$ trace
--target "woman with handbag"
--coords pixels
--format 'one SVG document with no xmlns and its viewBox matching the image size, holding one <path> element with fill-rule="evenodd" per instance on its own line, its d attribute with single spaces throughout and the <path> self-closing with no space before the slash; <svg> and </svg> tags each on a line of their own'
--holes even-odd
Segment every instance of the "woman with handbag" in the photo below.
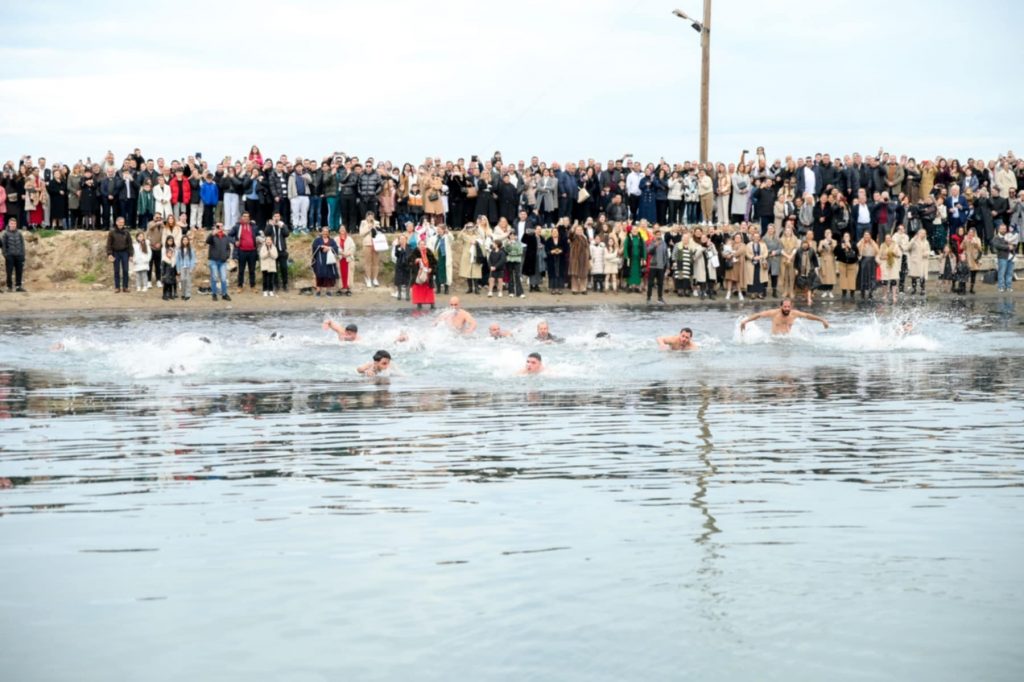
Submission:
<svg viewBox="0 0 1024 682">
<path fill-rule="evenodd" d="M 424 196 L 423 211 L 428 221 L 435 225 L 443 222 L 444 212 L 444 208 L 442 200 L 442 191 L 443 183 L 441 177 L 433 173 L 431 173 L 425 176 L 421 176 L 420 183 L 424 190 Z"/>
<path fill-rule="evenodd" d="M 322 227 L 320 236 L 315 239 L 312 244 L 312 269 L 315 276 L 315 286 L 316 296 L 321 296 L 321 290 L 326 288 L 328 297 L 332 295 L 332 289 L 336 287 L 338 276 L 338 261 L 339 249 L 337 244 L 330 236 L 329 227 Z M 367 219 L 372 219 L 372 213 L 367 215 Z"/>
<path fill-rule="evenodd" d="M 355 253 L 355 241 L 348 233 L 343 225 L 339 225 L 339 232 L 337 241 L 339 250 L 338 264 L 339 280 L 339 295 L 351 296 L 351 278 L 354 271 Z"/>
<path fill-rule="evenodd" d="M 420 239 L 417 244 L 417 248 L 407 260 L 408 269 L 413 282 L 411 288 L 411 301 L 419 309 L 428 304 L 433 311 L 435 307 L 435 292 L 432 279 L 432 275 L 437 268 L 437 260 L 432 251 L 427 248 L 427 239 Z"/>
</svg>

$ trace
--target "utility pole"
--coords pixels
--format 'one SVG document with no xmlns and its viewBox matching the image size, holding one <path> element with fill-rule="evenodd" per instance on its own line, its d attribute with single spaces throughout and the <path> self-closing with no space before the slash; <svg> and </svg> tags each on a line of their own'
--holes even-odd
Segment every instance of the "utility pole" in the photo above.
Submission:
<svg viewBox="0 0 1024 682">
<path fill-rule="evenodd" d="M 693 28 L 701 34 L 701 49 L 702 53 L 701 72 L 700 123 L 700 163 L 705 164 L 708 160 L 709 124 L 709 94 L 710 72 L 710 36 L 711 8 L 712 0 L 704 0 L 703 7 L 703 20 L 699 22 L 692 19 L 682 11 L 677 9 L 672 13 L 682 19 L 690 21 Z"/>
</svg>

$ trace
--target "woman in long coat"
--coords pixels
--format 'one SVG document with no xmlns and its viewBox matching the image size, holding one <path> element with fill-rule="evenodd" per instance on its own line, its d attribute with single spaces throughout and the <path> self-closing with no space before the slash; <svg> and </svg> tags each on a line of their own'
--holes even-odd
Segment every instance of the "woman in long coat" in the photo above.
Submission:
<svg viewBox="0 0 1024 682">
<path fill-rule="evenodd" d="M 478 218 L 482 216 L 486 217 L 491 225 L 496 224 L 499 218 L 498 207 L 496 197 L 496 189 L 492 184 L 490 175 L 486 174 L 478 177 L 477 183 L 478 193 L 475 205 L 474 218 Z"/>
<path fill-rule="evenodd" d="M 759 229 L 753 229 L 751 233 L 751 241 L 746 245 L 745 276 L 748 294 L 753 298 L 765 299 L 766 294 L 766 287 L 769 280 L 768 269 L 769 249 L 761 239 Z"/>
<path fill-rule="evenodd" d="M 826 229 L 822 238 L 817 245 L 820 284 L 824 292 L 823 297 L 834 298 L 833 286 L 837 283 L 835 253 L 836 243 L 832 236 L 832 229 Z"/>
<path fill-rule="evenodd" d="M 61 169 L 57 169 L 53 171 L 51 179 L 47 184 L 47 190 L 50 200 L 50 218 L 52 226 L 59 229 L 66 229 L 67 225 L 68 211 L 68 186 Z"/>
<path fill-rule="evenodd" d="M 581 225 L 577 224 L 573 228 L 569 243 L 569 259 L 568 272 L 572 294 L 586 294 L 588 277 L 590 268 L 590 244 Z"/>
<path fill-rule="evenodd" d="M 881 270 L 881 279 L 883 286 L 883 301 L 887 292 L 890 296 L 891 301 L 895 304 L 902 259 L 902 251 L 891 233 L 885 236 L 885 241 L 880 245 L 878 259 Z"/>
<path fill-rule="evenodd" d="M 546 256 L 544 250 L 543 240 L 538 226 L 528 226 L 521 239 L 524 245 L 523 268 L 523 274 L 529 279 L 529 292 L 535 292 L 540 290 L 540 284 L 546 271 Z"/>
<path fill-rule="evenodd" d="M 916 232 L 908 247 L 908 273 L 911 279 L 912 289 L 911 294 L 916 294 L 920 283 L 920 294 L 925 296 L 925 288 L 928 277 L 929 259 L 931 248 L 927 238 L 926 230 L 922 228 Z"/>
<path fill-rule="evenodd" d="M 536 193 L 538 210 L 542 218 L 543 224 L 549 224 L 553 222 L 552 217 L 558 210 L 557 191 L 557 179 L 552 176 L 550 169 L 544 169 L 542 176 L 537 182 Z"/>
<path fill-rule="evenodd" d="M 651 224 L 657 223 L 656 186 L 656 181 L 651 168 L 648 168 L 644 176 L 640 181 L 639 186 L 641 192 L 637 218 L 640 220 L 646 220 Z"/>
<path fill-rule="evenodd" d="M 327 295 L 331 295 L 331 291 L 336 285 L 338 278 L 338 267 L 337 263 L 339 251 L 338 246 L 334 239 L 330 237 L 328 228 L 324 227 L 318 237 L 312 242 L 312 269 L 315 276 L 315 282 L 316 296 L 320 295 L 322 289 L 327 289 Z"/>
<path fill-rule="evenodd" d="M 623 253 L 623 257 L 626 270 L 626 287 L 633 292 L 639 292 L 643 276 L 643 270 L 646 258 L 646 247 L 643 239 L 640 235 L 638 230 L 634 227 L 626 237 Z"/>
<path fill-rule="evenodd" d="M 549 280 L 548 288 L 552 294 L 560 293 L 564 285 L 564 281 L 566 276 L 565 267 L 569 246 L 568 242 L 565 238 L 560 225 L 551 230 L 551 234 L 545 241 L 544 247 L 547 255 L 547 272 Z"/>
<path fill-rule="evenodd" d="M 768 265 L 767 270 L 771 285 L 773 297 L 778 297 L 778 280 L 780 272 L 781 262 L 781 245 L 774 225 L 769 225 L 764 239 L 764 243 L 768 251 Z"/>
<path fill-rule="evenodd" d="M 983 248 L 982 243 L 975 229 L 970 227 L 962 244 L 962 252 L 966 254 L 967 264 L 970 270 L 970 293 L 974 293 L 977 274 L 981 269 L 981 260 Z"/>
<path fill-rule="evenodd" d="M 459 276 L 467 280 L 467 293 L 475 293 L 477 284 L 482 275 L 482 264 L 478 259 L 478 254 L 482 252 L 482 236 L 476 224 L 470 223 L 458 234 L 458 242 L 461 249 L 461 254 L 459 262 Z"/>
<path fill-rule="evenodd" d="M 741 234 L 737 233 L 729 243 L 722 249 L 727 261 L 727 269 L 725 274 L 726 300 L 730 298 L 733 291 L 737 293 L 740 300 L 743 300 L 743 292 L 746 288 L 747 284 L 746 276 L 747 272 L 747 251 Z"/>
<path fill-rule="evenodd" d="M 801 243 L 794 257 L 794 269 L 796 276 L 795 282 L 797 293 L 805 295 L 808 307 L 812 304 L 812 293 L 818 282 L 818 270 L 819 262 L 815 248 L 809 233 Z"/>
<path fill-rule="evenodd" d="M 872 299 L 876 283 L 877 260 L 879 249 L 878 245 L 872 237 L 870 231 L 866 231 L 857 245 L 859 260 L 857 281 L 862 300 L 866 295 Z"/>
<path fill-rule="evenodd" d="M 424 213 L 431 222 L 436 225 L 443 222 L 444 210 L 444 205 L 442 199 L 442 189 L 444 184 L 440 176 L 433 174 L 426 178 L 420 177 L 420 185 L 423 191 L 423 209 Z"/>
<path fill-rule="evenodd" d="M 435 256 L 427 247 L 426 239 L 419 239 L 417 248 L 407 255 L 407 264 L 411 285 L 412 303 L 416 305 L 418 309 L 425 305 L 429 305 L 433 310 L 435 306 L 435 292 L 433 284 L 433 274 L 438 266 Z"/>
<path fill-rule="evenodd" d="M 799 247 L 799 241 L 795 235 L 791 226 L 787 224 L 780 242 L 781 248 L 780 281 L 781 294 L 783 298 L 794 296 L 795 275 L 794 262 L 795 254 Z"/>
<path fill-rule="evenodd" d="M 748 204 L 751 193 L 751 179 L 744 164 L 740 164 L 731 179 L 732 183 L 732 194 L 730 215 L 732 222 L 739 222 L 745 218 Z"/>
</svg>

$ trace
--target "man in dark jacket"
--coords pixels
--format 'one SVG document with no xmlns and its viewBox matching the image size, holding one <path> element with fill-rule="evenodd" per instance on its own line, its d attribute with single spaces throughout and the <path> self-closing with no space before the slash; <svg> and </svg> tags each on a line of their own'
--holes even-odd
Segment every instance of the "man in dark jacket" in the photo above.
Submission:
<svg viewBox="0 0 1024 682">
<path fill-rule="evenodd" d="M 279 280 L 282 284 L 283 291 L 288 291 L 288 244 L 287 239 L 291 231 L 282 219 L 280 213 L 275 212 L 271 220 L 267 225 L 263 233 L 264 237 L 268 236 L 272 238 L 273 242 L 278 254 L 277 263 L 277 272 Z"/>
<path fill-rule="evenodd" d="M 238 264 L 238 287 L 241 292 L 244 282 L 244 274 L 247 267 L 249 271 L 249 284 L 251 291 L 255 292 L 255 277 L 258 261 L 258 243 L 256 226 L 252 223 L 249 212 L 243 212 L 240 223 L 233 228 L 229 234 L 233 246 L 235 250 Z"/>
<path fill-rule="evenodd" d="M 361 219 L 358 206 L 358 190 L 359 178 L 362 172 L 361 164 L 348 161 L 338 172 L 340 223 L 345 226 L 347 231 L 351 233 L 356 231 Z"/>
<path fill-rule="evenodd" d="M 131 172 L 127 170 L 122 172 L 117 185 L 118 215 L 124 218 L 127 226 L 132 227 L 136 225 L 137 208 L 138 200 L 138 187 Z"/>
<path fill-rule="evenodd" d="M 272 211 L 280 212 L 287 221 L 290 217 L 290 203 L 288 195 L 288 175 L 284 168 L 284 164 L 279 161 L 269 175 L 269 187 L 273 202 Z"/>
<path fill-rule="evenodd" d="M 14 290 L 20 292 L 26 291 L 22 288 L 22 280 L 25 258 L 25 242 L 22 234 L 18 229 L 18 223 L 17 218 L 12 216 L 8 221 L 7 229 L 0 234 L 0 247 L 5 259 L 6 280 L 8 292 Z M 12 274 L 14 278 L 12 287 Z"/>
<path fill-rule="evenodd" d="M 207 236 L 205 242 L 208 246 L 208 258 L 210 270 L 210 281 L 212 300 L 218 301 L 218 290 L 217 283 L 220 282 L 220 290 L 223 300 L 228 301 L 232 300 L 228 294 L 227 265 L 231 255 L 232 245 L 231 239 L 224 231 L 223 223 L 218 222 L 213 233 Z"/>
<path fill-rule="evenodd" d="M 360 220 L 369 212 L 378 213 L 378 195 L 383 185 L 383 181 L 375 169 L 368 165 L 362 174 L 358 177 L 358 193 L 360 205 L 359 212 Z"/>
<path fill-rule="evenodd" d="M 559 219 L 572 217 L 572 210 L 577 200 L 579 193 L 579 187 L 576 177 L 576 169 L 574 164 L 568 163 L 565 171 L 557 171 L 558 195 L 558 215 Z"/>
<path fill-rule="evenodd" d="M 776 193 L 771 178 L 764 178 L 760 183 L 759 187 L 754 194 L 755 208 L 755 214 L 760 222 L 760 226 L 762 237 L 766 233 L 767 227 L 773 223 L 774 217 L 774 205 L 776 197 Z"/>
<path fill-rule="evenodd" d="M 106 247 L 109 261 L 114 264 L 115 293 L 127 292 L 129 282 L 128 267 L 129 259 L 133 249 L 131 233 L 125 227 L 125 221 L 123 217 L 117 217 L 113 228 L 109 230 Z"/>
</svg>

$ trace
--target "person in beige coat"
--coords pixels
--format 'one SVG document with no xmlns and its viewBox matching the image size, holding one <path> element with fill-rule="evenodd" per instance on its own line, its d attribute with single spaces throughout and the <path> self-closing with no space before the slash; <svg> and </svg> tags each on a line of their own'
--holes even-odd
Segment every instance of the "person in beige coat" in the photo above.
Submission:
<svg viewBox="0 0 1024 682">
<path fill-rule="evenodd" d="M 925 296 L 925 286 L 928 276 L 930 248 L 926 230 L 922 228 L 917 231 L 909 243 L 908 252 L 908 272 L 911 279 L 912 288 L 911 295 L 918 294 L 918 286 L 920 282 L 920 295 Z"/>
<path fill-rule="evenodd" d="M 376 219 L 374 212 L 368 211 L 365 218 L 360 224 L 359 231 L 362 247 L 362 264 L 364 272 L 365 286 L 369 288 L 379 286 L 380 260 L 380 253 L 374 247 L 373 240 L 381 229 L 381 225 Z"/>
<path fill-rule="evenodd" d="M 833 238 L 831 229 L 824 229 L 822 240 L 817 245 L 820 287 L 823 291 L 822 298 L 834 298 L 834 288 L 837 282 L 837 270 L 835 252 L 837 244 Z"/>
<path fill-rule="evenodd" d="M 795 277 L 794 260 L 800 241 L 795 235 L 791 225 L 787 224 L 780 240 L 781 248 L 780 275 L 780 290 L 783 298 L 792 298 L 794 295 Z"/>
<path fill-rule="evenodd" d="M 974 294 L 977 274 L 981 269 L 981 259 L 983 251 L 982 243 L 977 234 L 976 230 L 972 227 L 968 232 L 962 246 L 962 251 L 966 256 L 967 264 L 970 270 L 970 293 Z"/>
<path fill-rule="evenodd" d="M 435 173 L 430 175 L 429 180 L 421 177 L 421 187 L 423 187 L 424 209 L 427 219 L 436 225 L 443 222 L 444 214 L 444 207 L 442 199 L 442 191 L 443 183 L 441 177 Z"/>
<path fill-rule="evenodd" d="M 470 222 L 459 234 L 457 240 L 461 252 L 458 271 L 459 276 L 467 280 L 467 293 L 475 293 L 477 287 L 482 276 L 482 263 L 478 255 L 485 254 L 484 245 L 484 238 L 479 226 Z"/>
<path fill-rule="evenodd" d="M 259 258 L 263 284 L 262 291 L 264 297 L 273 296 L 276 286 L 277 265 L 278 251 L 271 236 L 267 236 L 264 241 L 259 250 Z"/>
<path fill-rule="evenodd" d="M 881 285 L 883 289 L 883 300 L 888 296 L 892 303 L 896 303 L 897 292 L 903 253 L 891 233 L 886 235 L 885 239 L 879 248 L 878 261 L 881 271 Z"/>
<path fill-rule="evenodd" d="M 724 277 L 726 289 L 726 300 L 730 299 L 732 292 L 736 291 L 740 300 L 744 300 L 744 291 L 748 285 L 746 277 L 747 271 L 746 263 L 747 255 L 747 250 L 741 234 L 736 233 L 731 242 L 727 242 L 723 247 L 723 255 L 726 259 L 727 269 Z"/>
<path fill-rule="evenodd" d="M 768 248 L 761 238 L 759 229 L 755 226 L 750 235 L 750 242 L 746 244 L 745 273 L 748 294 L 753 298 L 765 299 L 767 287 L 769 280 Z"/>
</svg>

